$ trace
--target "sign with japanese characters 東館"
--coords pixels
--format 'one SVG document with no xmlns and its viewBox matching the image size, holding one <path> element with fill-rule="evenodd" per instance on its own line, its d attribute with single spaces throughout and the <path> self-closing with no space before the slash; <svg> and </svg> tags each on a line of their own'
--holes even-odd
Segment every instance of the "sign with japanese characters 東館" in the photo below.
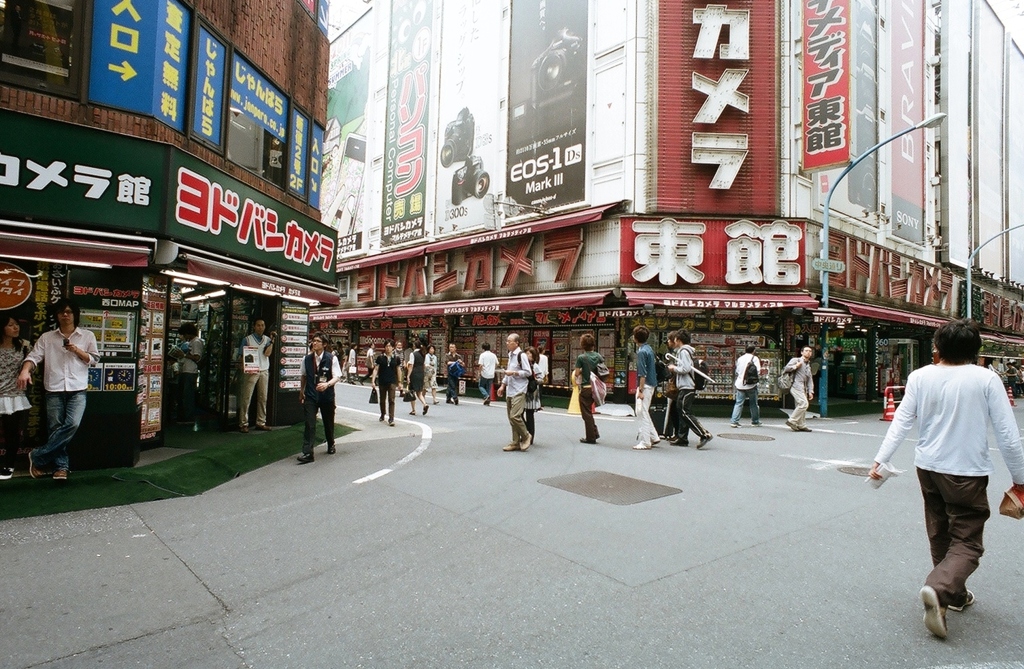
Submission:
<svg viewBox="0 0 1024 669">
<path fill-rule="evenodd" d="M 165 188 L 164 167 L 167 148 L 158 144 L 102 131 L 21 114 L 0 110 L 0 205 L 0 216 L 19 217 L 86 224 L 102 229 L 154 233 L 159 229 Z"/>
</svg>

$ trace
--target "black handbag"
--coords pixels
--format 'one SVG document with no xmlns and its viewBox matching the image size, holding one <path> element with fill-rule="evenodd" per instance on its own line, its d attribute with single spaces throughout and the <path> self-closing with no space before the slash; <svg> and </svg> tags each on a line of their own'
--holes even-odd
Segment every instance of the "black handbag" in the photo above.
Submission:
<svg viewBox="0 0 1024 669">
<path fill-rule="evenodd" d="M 403 401 L 408 402 L 413 402 L 417 399 L 416 394 L 409 390 L 406 390 L 402 397 Z"/>
<path fill-rule="evenodd" d="M 371 391 L 369 399 L 369 404 L 379 404 L 378 390 L 375 386 Z"/>
</svg>

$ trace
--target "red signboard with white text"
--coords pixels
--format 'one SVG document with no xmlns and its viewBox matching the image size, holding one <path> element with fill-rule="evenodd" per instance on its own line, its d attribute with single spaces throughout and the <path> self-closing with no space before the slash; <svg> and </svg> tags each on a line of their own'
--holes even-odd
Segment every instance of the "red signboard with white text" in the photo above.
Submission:
<svg viewBox="0 0 1024 669">
<path fill-rule="evenodd" d="M 620 228 L 620 280 L 623 286 L 670 288 L 776 288 L 782 290 L 802 288 L 805 282 L 804 259 L 803 253 L 805 229 L 802 221 L 750 219 L 716 220 L 678 218 L 642 219 L 623 218 Z"/>
<path fill-rule="evenodd" d="M 778 54 L 777 1 L 771 0 L 731 0 L 728 4 L 679 0 L 658 3 L 658 85 L 656 186 L 650 204 L 653 210 L 748 215 L 775 215 L 778 211 Z"/>
<path fill-rule="evenodd" d="M 847 163 L 850 159 L 851 120 L 852 116 L 850 64 L 851 29 L 849 0 L 816 0 L 803 3 L 803 96 L 802 100 L 803 128 L 803 170 L 810 171 Z"/>
</svg>

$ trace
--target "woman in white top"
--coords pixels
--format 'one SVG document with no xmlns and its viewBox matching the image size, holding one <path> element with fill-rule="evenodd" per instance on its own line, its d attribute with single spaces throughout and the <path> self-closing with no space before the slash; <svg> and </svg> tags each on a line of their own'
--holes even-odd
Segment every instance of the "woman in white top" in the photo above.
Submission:
<svg viewBox="0 0 1024 669">
<path fill-rule="evenodd" d="M 984 525 L 990 514 L 987 495 L 988 476 L 993 470 L 987 439 L 987 425 L 992 427 L 1005 464 L 1014 482 L 1014 491 L 1024 496 L 1024 458 L 1019 429 L 998 374 L 974 364 L 981 345 L 980 329 L 973 320 L 955 320 L 942 325 L 934 335 L 936 363 L 910 373 L 904 395 L 876 457 L 869 476 L 880 480 L 879 466 L 888 462 L 915 423 L 918 431 L 914 460 L 924 500 L 926 528 L 934 567 L 920 593 L 925 609 L 924 624 L 936 636 L 946 638 L 946 609 L 958 611 L 974 603 L 974 595 L 966 587 L 966 580 L 977 568 L 984 549 L 982 541 Z"/>
<path fill-rule="evenodd" d="M 0 337 L 0 421 L 2 425 L 5 452 L 2 467 L 0 467 L 0 480 L 10 479 L 13 475 L 16 457 L 21 444 L 21 436 L 28 410 L 31 406 L 24 390 L 18 388 L 17 379 L 23 363 L 30 350 L 28 343 L 20 338 L 20 324 L 11 314 L 0 314 L 0 323 L 4 324 Z"/>
<path fill-rule="evenodd" d="M 428 345 L 424 366 L 425 370 L 425 390 L 429 390 L 431 394 L 433 404 L 436 405 L 439 403 L 436 397 L 437 387 L 437 382 L 438 359 L 434 345 Z"/>
</svg>

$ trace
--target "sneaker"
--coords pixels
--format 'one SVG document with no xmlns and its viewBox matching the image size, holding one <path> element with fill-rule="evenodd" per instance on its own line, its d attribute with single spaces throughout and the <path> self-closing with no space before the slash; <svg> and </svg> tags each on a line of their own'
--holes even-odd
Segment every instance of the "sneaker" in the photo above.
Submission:
<svg viewBox="0 0 1024 669">
<path fill-rule="evenodd" d="M 64 469 L 58 469 L 52 474 L 52 478 L 57 481 L 66 481 L 68 478 L 68 471 Z"/>
<path fill-rule="evenodd" d="M 946 614 L 946 607 L 940 606 L 936 591 L 930 586 L 924 586 L 920 592 L 920 596 L 925 608 L 924 618 L 923 616 L 924 623 L 928 630 L 938 637 L 943 639 L 947 637 Z"/>
<path fill-rule="evenodd" d="M 649 450 L 653 447 L 650 445 L 646 445 L 642 443 L 638 443 L 632 447 L 634 451 L 635 450 Z"/>
<path fill-rule="evenodd" d="M 704 437 L 701 438 L 696 447 L 699 451 L 701 449 L 714 438 L 710 433 Z"/>
<path fill-rule="evenodd" d="M 379 422 L 385 422 L 385 416 L 382 414 L 379 419 Z"/>
<path fill-rule="evenodd" d="M 457 398 L 454 399 L 454 404 L 457 405 L 459 404 L 459 399 Z"/>
<path fill-rule="evenodd" d="M 514 443 L 510 443 L 504 447 L 503 446 L 503 451 L 509 452 L 521 450 L 519 444 Z"/>
<path fill-rule="evenodd" d="M 760 422 L 750 424 L 754 427 L 761 427 L 764 425 Z"/>
<path fill-rule="evenodd" d="M 963 604 L 958 606 L 950 605 L 946 606 L 948 610 L 958 612 L 962 612 L 966 608 L 974 604 L 975 602 L 975 598 L 974 593 L 969 590 L 967 590 L 966 600 Z"/>
<path fill-rule="evenodd" d="M 483 404 L 485 406 L 491 405 L 490 404 L 490 399 L 488 398 L 489 399 L 484 399 Z"/>
<path fill-rule="evenodd" d="M 6 480 L 12 478 L 14 473 L 13 469 L 4 467 L 6 468 L 0 468 L 0 480 Z"/>
<path fill-rule="evenodd" d="M 741 424 L 737 423 L 730 423 L 730 427 L 733 428 L 739 428 Z"/>
<path fill-rule="evenodd" d="M 390 427 L 394 427 L 395 425 L 395 424 L 394 420 L 390 420 L 388 423 L 388 424 Z"/>
<path fill-rule="evenodd" d="M 451 398 L 447 398 L 446 401 L 447 404 L 453 404 L 453 402 Z"/>
</svg>

